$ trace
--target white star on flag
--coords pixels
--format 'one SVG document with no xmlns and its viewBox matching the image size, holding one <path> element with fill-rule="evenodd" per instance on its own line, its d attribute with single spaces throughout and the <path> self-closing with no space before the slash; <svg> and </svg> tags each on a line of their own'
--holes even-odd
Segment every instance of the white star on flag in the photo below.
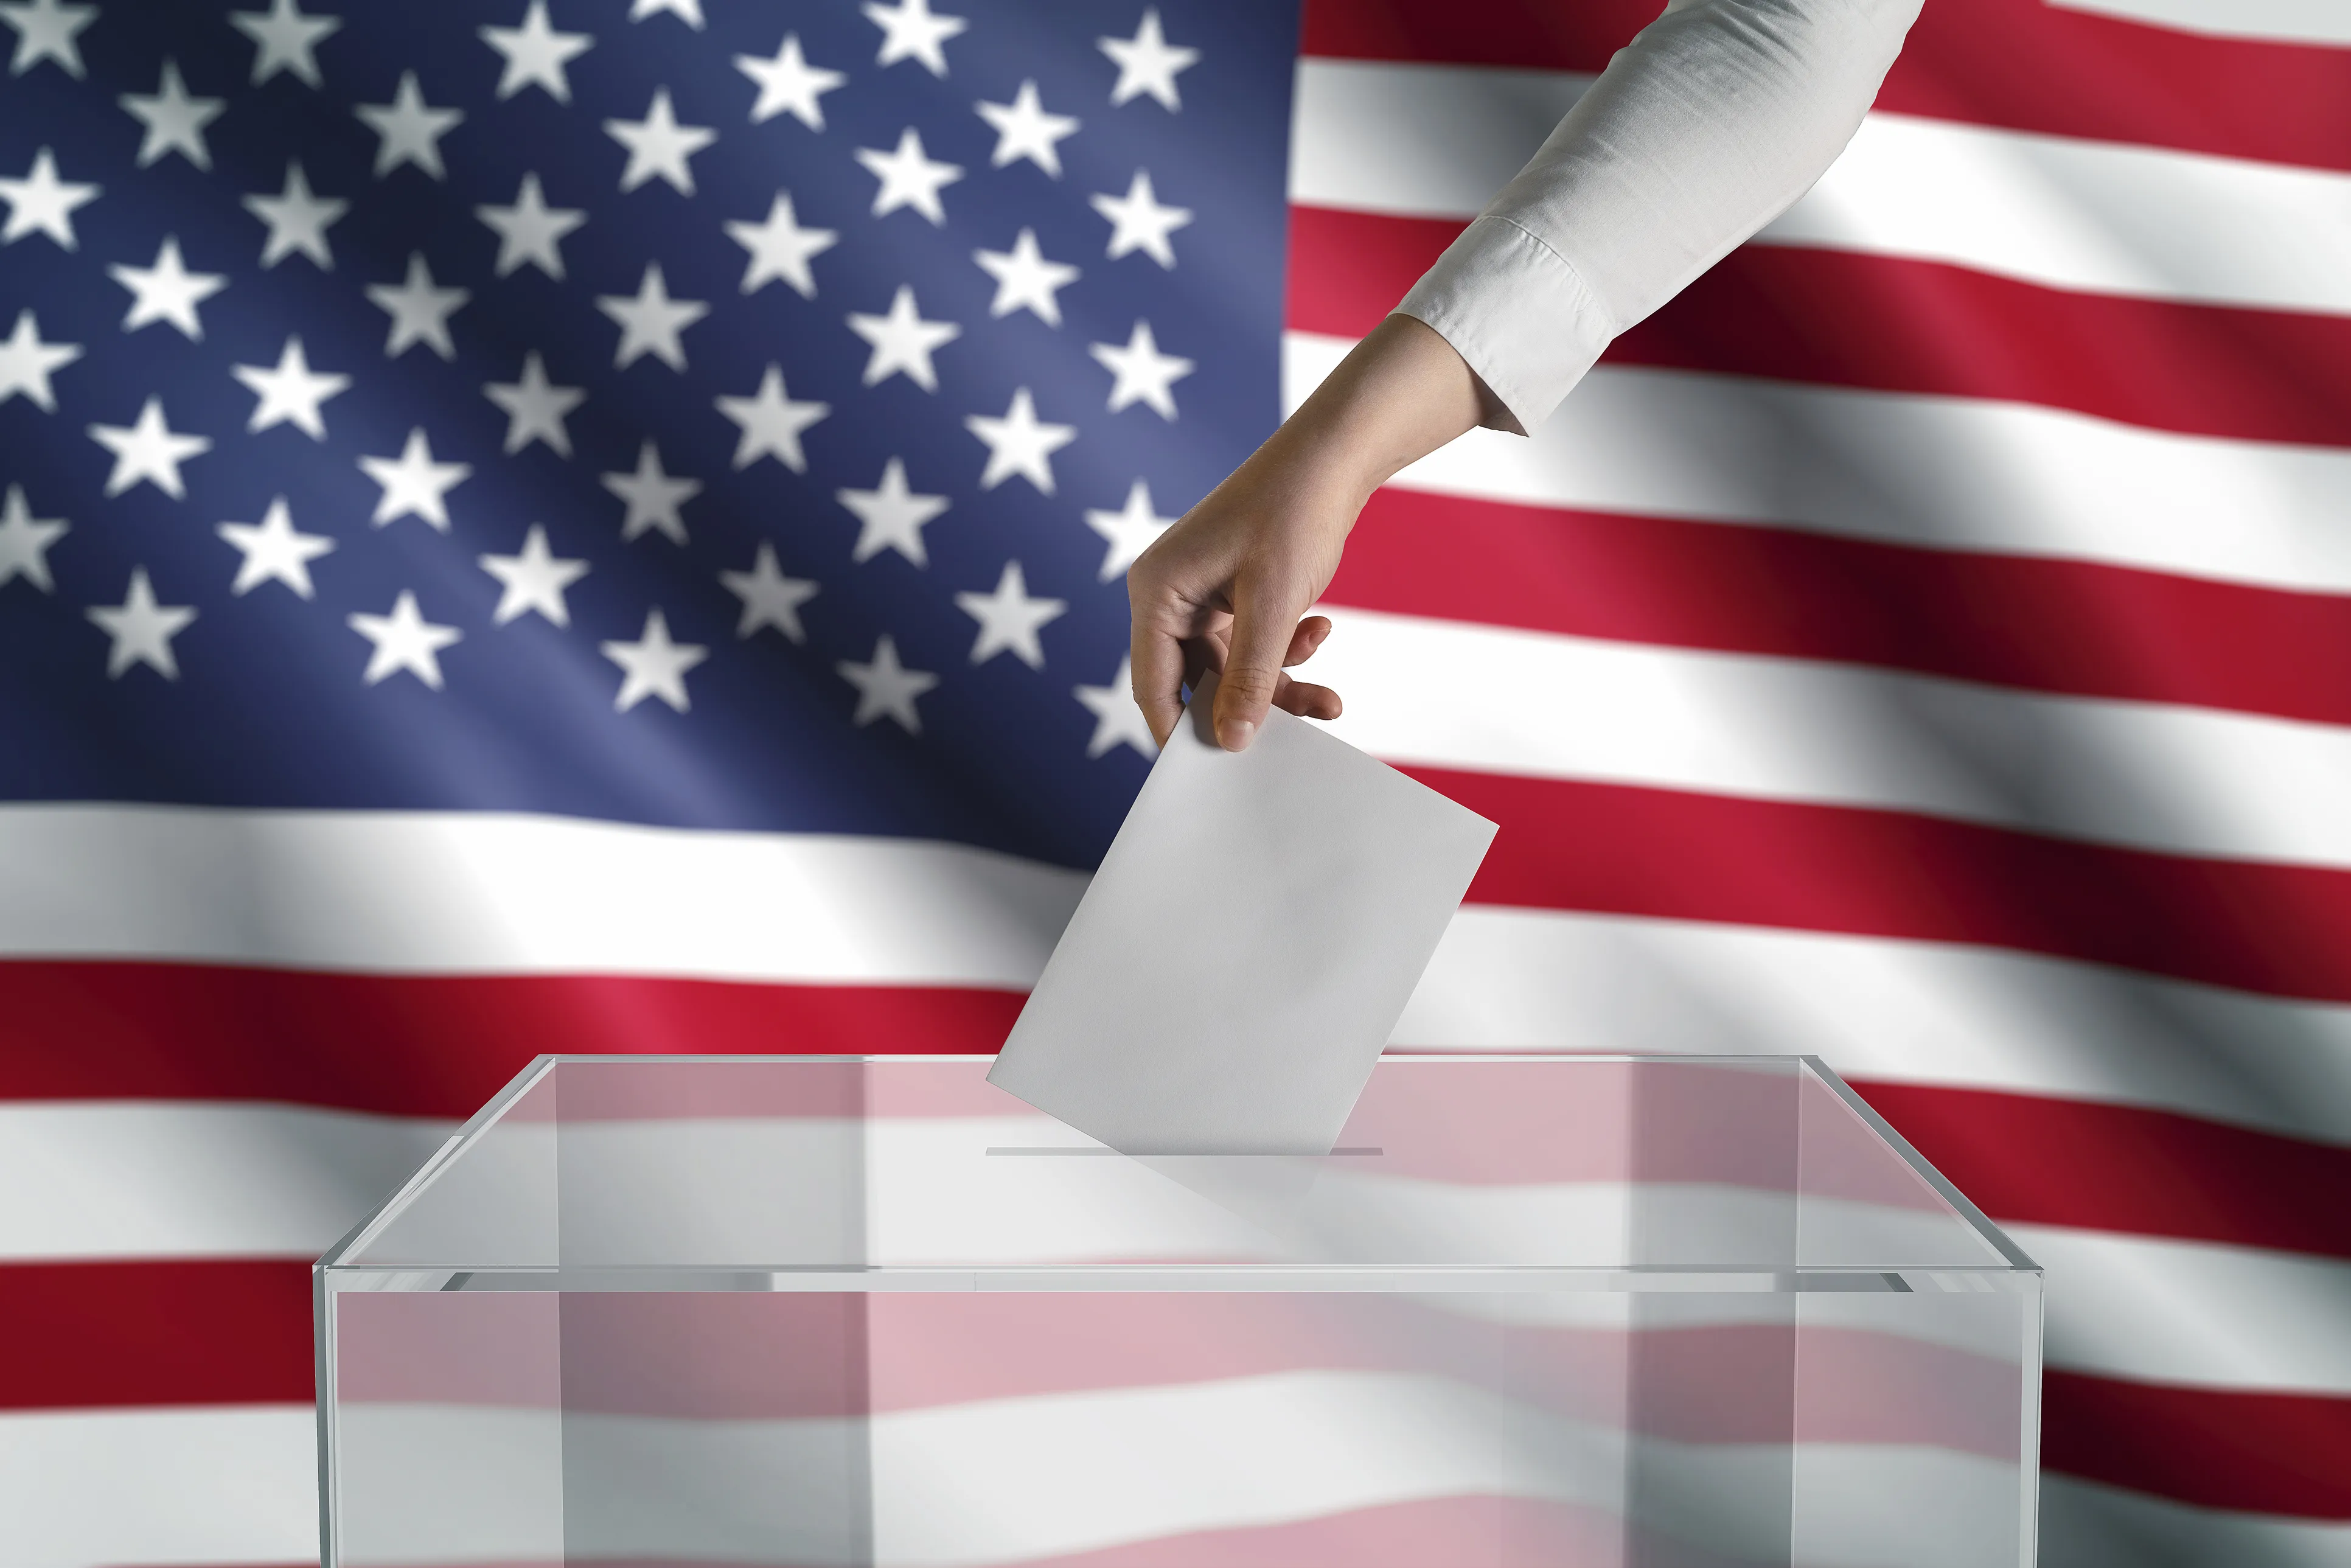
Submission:
<svg viewBox="0 0 2351 1568">
<path fill-rule="evenodd" d="M 308 563 L 337 549 L 335 541 L 327 537 L 304 534 L 295 530 L 287 499 L 281 496 L 274 497 L 257 526 L 226 521 L 216 526 L 215 534 L 239 550 L 242 559 L 230 591 L 239 597 L 263 583 L 278 580 L 305 601 L 314 598 L 314 588 Z"/>
<path fill-rule="evenodd" d="M 878 218 L 903 207 L 912 207 L 935 225 L 945 225 L 946 216 L 939 193 L 943 187 L 964 178 L 962 166 L 927 159 L 918 132 L 912 126 L 904 130 L 896 148 L 888 152 L 864 148 L 855 149 L 854 156 L 879 182 L 870 215 Z"/>
<path fill-rule="evenodd" d="M 323 270 L 332 270 L 333 260 L 325 230 L 342 217 L 350 205 L 344 199 L 316 196 L 310 189 L 300 162 L 289 161 L 284 189 L 278 197 L 250 193 L 243 198 L 243 205 L 268 226 L 260 265 L 265 270 L 289 255 L 299 251 Z"/>
<path fill-rule="evenodd" d="M 870 388 L 900 372 L 926 392 L 936 392 L 939 384 L 931 354 L 961 335 L 961 327 L 950 321 L 925 321 L 919 315 L 912 286 L 900 285 L 886 316 L 852 313 L 847 317 L 848 326 L 872 349 L 862 382 Z"/>
<path fill-rule="evenodd" d="M 1073 265 L 1050 261 L 1042 256 L 1033 228 L 1022 227 L 1010 252 L 975 251 L 975 261 L 996 280 L 997 289 L 990 306 L 991 318 L 1001 318 L 1017 309 L 1027 308 L 1049 325 L 1057 328 L 1062 323 L 1056 292 L 1079 278 L 1081 270 Z"/>
<path fill-rule="evenodd" d="M 534 265 L 551 278 L 560 282 L 566 277 L 559 242 L 588 221 L 584 210 L 548 207 L 538 173 L 528 171 L 522 175 L 515 203 L 508 206 L 477 205 L 475 214 L 499 236 L 500 249 L 495 267 L 495 276 L 504 277 L 526 264 Z"/>
<path fill-rule="evenodd" d="M 54 583 L 47 560 L 47 551 L 71 528 L 63 519 L 37 519 L 34 517 L 20 485 L 10 484 L 0 505 L 0 587 L 20 575 L 43 593 L 54 592 Z"/>
<path fill-rule="evenodd" d="M 1114 260 L 1139 248 L 1165 268 L 1172 269 L 1176 265 L 1170 236 L 1174 231 L 1193 222 L 1192 210 L 1159 204 L 1147 171 L 1137 170 L 1123 198 L 1098 193 L 1090 199 L 1094 209 L 1113 225 L 1106 252 L 1107 257 Z"/>
<path fill-rule="evenodd" d="M 1177 519 L 1156 516 L 1145 480 L 1134 480 L 1122 510 L 1089 509 L 1083 514 L 1087 525 L 1108 542 L 1098 580 L 1105 583 L 1120 576 Z"/>
<path fill-rule="evenodd" d="M 553 557 L 543 525 L 531 524 L 519 552 L 509 557 L 486 553 L 476 558 L 481 568 L 502 584 L 501 599 L 493 612 L 493 624 L 503 625 L 528 612 L 536 612 L 558 627 L 569 626 L 565 591 L 590 570 L 585 559 Z"/>
<path fill-rule="evenodd" d="M 76 36 L 98 18 L 99 9 L 95 5 L 64 3 L 60 0 L 18 0 L 15 3 L 0 4 L 0 21 L 16 30 L 17 37 L 9 71 L 12 76 L 21 75 L 44 59 L 53 60 L 68 74 L 78 79 L 86 75 Z"/>
<path fill-rule="evenodd" d="M 177 680 L 178 664 L 170 641 L 198 616 L 193 607 L 161 605 L 155 598 L 145 568 L 133 567 L 123 604 L 117 606 L 90 606 L 86 616 L 111 638 L 108 662 L 109 679 L 119 679 L 135 664 L 144 664 L 168 679 Z"/>
<path fill-rule="evenodd" d="M 1102 686 L 1080 685 L 1074 688 L 1074 697 L 1094 716 L 1096 723 L 1085 753 L 1089 758 L 1098 758 L 1124 743 L 1147 760 L 1155 758 L 1159 749 L 1144 716 L 1133 698 L 1131 657 L 1123 658 L 1111 683 Z"/>
<path fill-rule="evenodd" d="M 495 96 L 503 100 L 536 85 L 559 103 L 569 104 L 570 94 L 566 66 L 594 45 L 593 35 L 554 31 L 551 26 L 545 0 L 531 0 L 520 27 L 509 28 L 486 25 L 478 28 L 478 36 L 503 58 L 504 66 Z"/>
<path fill-rule="evenodd" d="M 720 582 L 742 601 L 737 633 L 738 639 L 750 637 L 764 627 L 773 627 L 795 645 L 805 642 L 805 632 L 799 614 L 799 608 L 820 591 L 814 580 L 789 578 L 781 573 L 772 545 L 762 541 L 750 571 L 721 570 Z M 0 544 L 5 544 L 5 528 L 0 526 Z"/>
<path fill-rule="evenodd" d="M 342 23 L 339 16 L 305 15 L 297 8 L 296 0 L 273 0 L 269 12 L 231 12 L 228 21 L 256 44 L 256 57 L 249 84 L 258 86 L 284 69 L 314 89 L 322 86 L 322 78 L 313 53 L 315 47 L 340 29 Z"/>
<path fill-rule="evenodd" d="M 886 548 L 894 549 L 917 568 L 927 568 L 927 552 L 921 528 L 950 507 L 947 497 L 914 493 L 911 490 L 903 460 L 894 455 L 887 461 L 877 488 L 869 491 L 845 488 L 835 491 L 836 500 L 861 521 L 861 533 L 852 549 L 852 562 L 862 564 Z"/>
<path fill-rule="evenodd" d="M 1043 110 L 1035 80 L 1024 79 L 1011 105 L 983 101 L 975 105 L 976 112 L 998 132 L 998 140 L 991 157 L 991 167 L 1001 168 L 1025 157 L 1057 180 L 1062 173 L 1057 144 L 1081 128 L 1075 117 L 1050 113 Z"/>
<path fill-rule="evenodd" d="M 812 258 L 835 246 L 839 236 L 834 230 L 803 227 L 798 223 L 790 195 L 778 190 L 773 199 L 768 218 L 761 225 L 732 220 L 723 225 L 726 235 L 749 253 L 740 291 L 749 295 L 771 280 L 781 279 L 805 298 L 814 299 L 818 291 L 810 263 Z"/>
<path fill-rule="evenodd" d="M 108 267 L 109 276 L 133 293 L 133 299 L 121 325 L 127 332 L 156 321 L 168 321 L 191 340 L 201 340 L 204 335 L 197 306 L 227 286 L 225 275 L 187 272 L 175 235 L 166 235 L 159 248 L 155 263 L 146 269 L 118 263 Z"/>
<path fill-rule="evenodd" d="M 969 662 L 981 664 L 999 653 L 1009 651 L 1033 670 L 1042 670 L 1045 662 L 1040 636 L 1040 629 L 1067 612 L 1065 600 L 1032 597 L 1028 592 L 1022 568 L 1017 559 L 1006 562 L 993 593 L 958 592 L 954 599 L 958 607 L 979 622 Z"/>
<path fill-rule="evenodd" d="M 60 342 L 43 342 L 33 310 L 21 308 L 9 338 L 0 343 L 0 405 L 19 393 L 48 413 L 56 412 L 56 400 L 50 378 L 53 372 L 83 357 L 82 346 Z"/>
<path fill-rule="evenodd" d="M 189 97 L 176 62 L 168 56 L 162 62 L 158 91 L 152 95 L 124 94 L 119 100 L 122 108 L 141 121 L 144 129 L 141 146 L 133 160 L 137 167 L 146 167 L 176 152 L 200 170 L 210 170 L 211 161 L 203 129 L 225 110 L 225 99 Z"/>
<path fill-rule="evenodd" d="M 280 423 L 290 423 L 315 440 L 324 440 L 327 434 L 322 413 L 322 402 L 348 390 L 353 379 L 345 373 L 315 372 L 310 369 L 299 337 L 288 336 L 275 368 L 238 364 L 232 367 L 233 377 L 256 394 L 258 401 L 247 426 L 248 433 L 256 433 Z"/>
<path fill-rule="evenodd" d="M 587 398 L 583 389 L 550 384 L 540 354 L 535 350 L 527 352 L 518 382 L 512 383 L 487 383 L 484 393 L 509 416 L 503 449 L 508 455 L 518 452 L 534 441 L 542 441 L 563 458 L 571 456 L 571 447 L 564 419 Z"/>
<path fill-rule="evenodd" d="M 622 329 L 613 363 L 616 369 L 623 368 L 649 352 L 682 374 L 688 367 L 679 333 L 708 315 L 710 307 L 703 301 L 671 298 L 659 263 L 649 263 L 644 269 L 638 292 L 633 296 L 601 296 L 597 298 L 598 308 Z"/>
<path fill-rule="evenodd" d="M 5 225 L 0 225 L 0 245 L 10 244 L 37 231 L 47 235 L 65 250 L 75 251 L 78 245 L 72 224 L 72 213 L 101 193 L 99 184 L 62 182 L 50 148 L 38 148 L 26 175 L 21 179 L 0 178 L 0 200 L 9 204 L 9 214 Z"/>
<path fill-rule="evenodd" d="M 371 172 L 380 180 L 404 164 L 413 164 L 436 181 L 445 179 L 445 170 L 438 141 L 465 119 L 461 110 L 431 108 L 423 101 L 415 71 L 404 71 L 397 83 L 393 101 L 386 105 L 359 105 L 354 111 L 381 139 Z"/>
<path fill-rule="evenodd" d="M 1116 107 L 1146 93 L 1172 112 L 1181 108 L 1176 75 L 1199 61 L 1198 49 L 1167 44 L 1156 7 L 1145 9 L 1135 37 L 1129 40 L 1105 37 L 1097 39 L 1098 47 L 1119 67 L 1119 77 L 1112 91 L 1111 103 Z"/>
<path fill-rule="evenodd" d="M 382 490 L 371 521 L 380 528 L 403 516 L 415 515 L 437 530 L 447 533 L 450 524 L 445 503 L 446 492 L 466 479 L 472 472 L 470 464 L 435 462 L 426 432 L 421 426 L 412 429 L 398 459 L 361 455 L 358 465 Z"/>
<path fill-rule="evenodd" d="M 927 0 L 900 0 L 896 5 L 870 2 L 862 6 L 862 14 L 885 33 L 877 53 L 875 64 L 883 68 L 904 59 L 916 59 L 935 77 L 945 78 L 948 72 L 943 47 L 946 41 L 962 34 L 969 25 L 964 17 L 932 14 Z"/>
<path fill-rule="evenodd" d="M 654 15 L 665 12 L 676 16 L 697 31 L 705 26 L 700 0 L 633 0 L 629 20 L 632 22 L 642 21 Z"/>
<path fill-rule="evenodd" d="M 768 58 L 745 54 L 735 55 L 733 63 L 758 87 L 758 96 L 749 114 L 752 123 L 759 123 L 788 111 L 811 131 L 821 131 L 825 129 L 820 98 L 846 83 L 846 74 L 813 66 L 806 61 L 797 34 L 786 33 L 775 57 Z"/>
<path fill-rule="evenodd" d="M 673 643 L 663 612 L 657 608 L 649 611 L 641 637 L 635 642 L 611 639 L 599 644 L 603 655 L 621 666 L 625 675 L 614 702 L 615 712 L 626 712 L 648 696 L 657 696 L 680 714 L 691 708 L 684 675 L 708 657 L 706 646 Z"/>
<path fill-rule="evenodd" d="M 1136 319 L 1127 343 L 1123 346 L 1097 342 L 1088 346 L 1091 356 L 1113 373 L 1115 380 L 1108 399 L 1107 411 L 1114 413 L 1140 401 L 1171 423 L 1178 416 L 1172 391 L 1174 382 L 1192 373 L 1196 367 L 1192 360 L 1161 353 L 1147 321 Z"/>
<path fill-rule="evenodd" d="M 405 280 L 400 285 L 371 285 L 365 289 L 366 298 L 392 316 L 385 349 L 385 356 L 396 358 L 411 346 L 421 341 L 444 360 L 455 360 L 455 349 L 448 325 L 449 317 L 470 301 L 470 291 L 462 287 L 436 287 L 426 258 L 420 252 L 410 255 Z"/>
<path fill-rule="evenodd" d="M 750 397 L 721 396 L 715 401 L 721 413 L 738 425 L 740 435 L 732 465 L 739 470 L 770 455 L 794 473 L 805 473 L 807 465 L 800 440 L 801 434 L 831 413 L 830 404 L 816 401 L 796 402 L 789 398 L 779 365 L 768 364 L 757 392 Z"/>
<path fill-rule="evenodd" d="M 623 542 L 632 541 L 649 529 L 656 529 L 680 547 L 687 543 L 687 534 L 681 512 L 682 506 L 705 487 L 697 478 L 670 476 L 664 470 L 655 442 L 644 441 L 634 473 L 605 473 L 600 476 L 604 487 L 623 500 L 627 508 L 622 533 Z"/>
<path fill-rule="evenodd" d="M 185 460 L 207 452 L 213 444 L 209 437 L 176 434 L 169 428 L 160 398 L 149 396 L 131 427 L 114 427 L 93 423 L 88 427 L 89 436 L 113 454 L 115 461 L 103 493 L 110 497 L 121 494 L 142 481 L 151 483 L 175 500 L 185 498 L 180 465 Z"/>
<path fill-rule="evenodd" d="M 444 688 L 438 653 L 462 640 L 463 634 L 456 627 L 425 622 L 413 591 L 401 591 L 388 616 L 356 613 L 346 616 L 347 625 L 371 643 L 371 653 L 361 678 L 371 686 L 404 670 L 434 692 Z"/>
<path fill-rule="evenodd" d="M 625 194 L 658 176 L 684 196 L 694 195 L 695 186 L 689 159 L 718 139 L 714 129 L 680 124 L 676 120 L 667 87 L 654 90 L 645 119 L 635 122 L 614 118 L 603 121 L 603 129 L 627 150 L 629 156 L 619 187 Z"/>
<path fill-rule="evenodd" d="M 939 685 L 937 674 L 904 667 L 890 634 L 880 635 L 872 659 L 866 662 L 842 661 L 836 664 L 837 671 L 860 694 L 852 723 L 860 728 L 887 716 L 911 735 L 920 735 L 921 726 L 915 700 Z"/>
<path fill-rule="evenodd" d="M 988 447 L 988 458 L 978 486 L 982 490 L 990 489 L 1016 474 L 1029 480 L 1040 493 L 1050 497 L 1056 488 L 1050 461 L 1050 455 L 1070 444 L 1077 434 L 1073 426 L 1040 422 L 1029 389 L 1018 388 L 1005 415 L 999 418 L 981 415 L 967 416 L 965 426 Z"/>
</svg>

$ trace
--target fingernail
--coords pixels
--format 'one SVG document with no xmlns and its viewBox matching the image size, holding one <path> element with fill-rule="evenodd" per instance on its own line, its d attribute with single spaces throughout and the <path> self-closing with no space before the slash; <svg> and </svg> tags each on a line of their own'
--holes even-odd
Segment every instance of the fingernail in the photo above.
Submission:
<svg viewBox="0 0 2351 1568">
<path fill-rule="evenodd" d="M 1254 739 L 1258 727 L 1254 722 L 1229 718 L 1219 726 L 1220 741 L 1226 749 L 1236 752 L 1246 750 Z"/>
</svg>

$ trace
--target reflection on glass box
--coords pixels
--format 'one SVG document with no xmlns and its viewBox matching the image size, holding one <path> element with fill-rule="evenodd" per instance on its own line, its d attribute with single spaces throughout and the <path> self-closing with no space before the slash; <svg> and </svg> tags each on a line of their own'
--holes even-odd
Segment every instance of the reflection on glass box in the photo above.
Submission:
<svg viewBox="0 0 2351 1568">
<path fill-rule="evenodd" d="M 1384 1061 L 1329 1156 L 1120 1156 L 986 1083 L 987 1058 L 541 1058 L 317 1269 L 322 1480 L 328 1568 L 627 1563 L 936 1568 L 1593 1568 L 1772 1564 L 2003 1568 L 2032 1563 L 2041 1354 L 2042 1273 L 1816 1060 L 1394 1055 Z"/>
</svg>

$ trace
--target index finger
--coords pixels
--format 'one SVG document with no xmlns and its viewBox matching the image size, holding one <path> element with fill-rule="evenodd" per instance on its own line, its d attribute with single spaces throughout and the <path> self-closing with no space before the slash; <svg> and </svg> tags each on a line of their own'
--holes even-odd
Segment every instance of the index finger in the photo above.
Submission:
<svg viewBox="0 0 2351 1568">
<path fill-rule="evenodd" d="M 1185 672 L 1185 653 L 1182 640 L 1155 618 L 1138 612 L 1133 616 L 1131 641 L 1131 684 L 1133 697 L 1144 715 L 1156 742 L 1164 747 L 1184 712 L 1181 693 Z"/>
</svg>

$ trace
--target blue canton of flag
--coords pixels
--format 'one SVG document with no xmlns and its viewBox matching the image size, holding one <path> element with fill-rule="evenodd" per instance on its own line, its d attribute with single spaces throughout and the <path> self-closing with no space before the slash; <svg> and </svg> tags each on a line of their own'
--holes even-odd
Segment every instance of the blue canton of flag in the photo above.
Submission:
<svg viewBox="0 0 2351 1568">
<path fill-rule="evenodd" d="M 532 0 L 353 8 L 21 0 L 0 6 L 15 47 L 0 109 L 0 795 L 229 806 L 541 811 L 684 827 L 935 835 L 1079 866 L 1097 859 L 1144 771 L 1150 740 L 1126 695 L 1124 566 L 1276 423 L 1293 5 L 1120 5 L 998 0 L 754 6 L 736 0 Z"/>
</svg>

